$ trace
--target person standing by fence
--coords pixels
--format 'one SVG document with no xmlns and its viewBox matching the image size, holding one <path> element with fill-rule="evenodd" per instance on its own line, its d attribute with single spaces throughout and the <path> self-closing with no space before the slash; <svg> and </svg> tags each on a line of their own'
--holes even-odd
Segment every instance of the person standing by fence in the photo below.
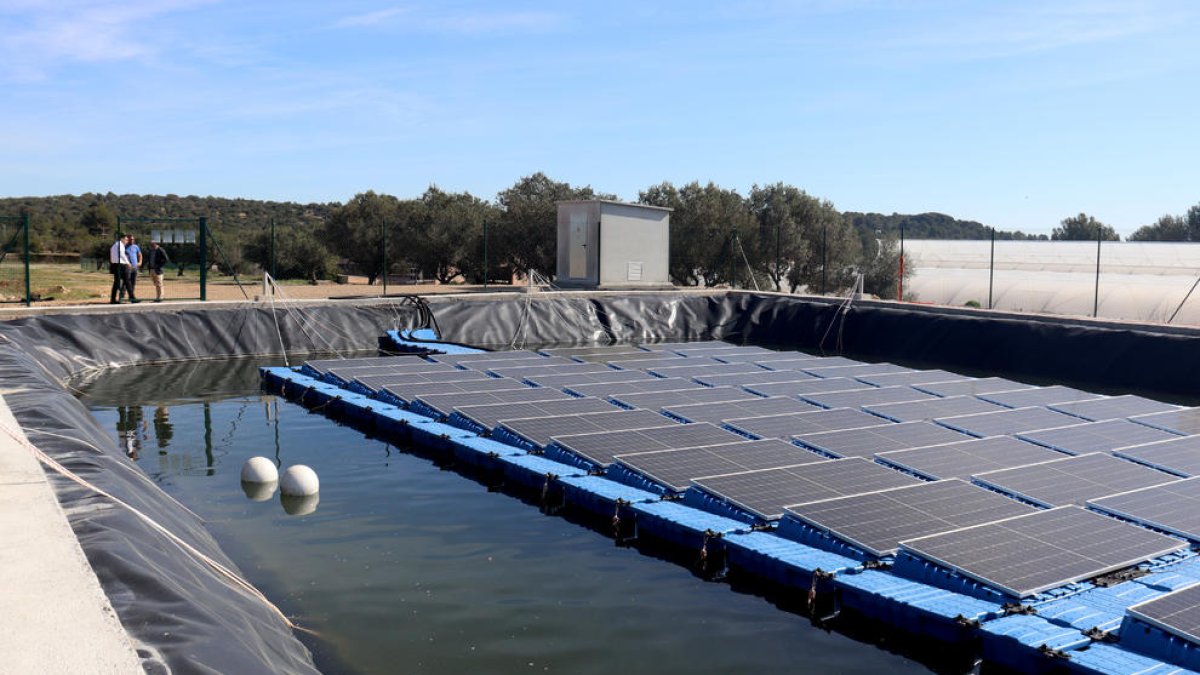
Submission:
<svg viewBox="0 0 1200 675">
<path fill-rule="evenodd" d="M 171 262 L 165 250 L 161 247 L 157 241 L 151 241 L 146 262 L 146 266 L 149 272 L 151 280 L 155 288 L 155 302 L 161 302 L 163 298 L 163 268 Z"/>
<path fill-rule="evenodd" d="M 138 302 L 135 296 L 135 291 L 138 274 L 143 262 L 143 257 L 140 246 L 136 244 L 136 238 L 132 235 L 127 235 L 126 253 L 130 264 L 130 274 L 128 282 L 128 289 L 131 302 Z"/>
<path fill-rule="evenodd" d="M 114 277 L 110 297 L 110 304 L 118 304 L 119 298 L 123 298 L 128 287 L 127 282 L 129 274 L 129 260 L 125 244 L 128 238 L 123 235 L 119 235 L 110 249 L 110 271 Z"/>
</svg>

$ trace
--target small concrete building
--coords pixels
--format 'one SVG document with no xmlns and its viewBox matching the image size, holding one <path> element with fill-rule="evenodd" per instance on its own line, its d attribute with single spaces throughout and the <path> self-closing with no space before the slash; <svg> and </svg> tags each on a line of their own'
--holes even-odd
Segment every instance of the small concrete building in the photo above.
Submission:
<svg viewBox="0 0 1200 675">
<path fill-rule="evenodd" d="M 611 289 L 659 289 L 672 287 L 669 276 L 669 208 L 602 200 L 559 201 L 557 219 L 557 285 L 564 287 Z"/>
</svg>

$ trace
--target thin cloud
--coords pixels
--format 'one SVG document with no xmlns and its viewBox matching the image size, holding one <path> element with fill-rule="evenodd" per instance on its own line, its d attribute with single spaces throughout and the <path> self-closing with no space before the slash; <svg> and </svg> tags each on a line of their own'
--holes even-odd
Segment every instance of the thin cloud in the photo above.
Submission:
<svg viewBox="0 0 1200 675">
<path fill-rule="evenodd" d="M 529 11 L 443 10 L 423 10 L 410 7 L 393 7 L 385 9 L 343 17 L 334 23 L 335 28 L 370 28 L 385 27 L 416 32 L 447 34 L 478 34 L 543 33 L 557 30 L 565 24 L 565 17 L 557 13 Z"/>
<path fill-rule="evenodd" d="M 342 28 L 368 27 L 375 26 L 389 22 L 396 17 L 408 13 L 408 9 L 397 7 L 344 17 L 335 23 L 335 27 Z"/>
</svg>

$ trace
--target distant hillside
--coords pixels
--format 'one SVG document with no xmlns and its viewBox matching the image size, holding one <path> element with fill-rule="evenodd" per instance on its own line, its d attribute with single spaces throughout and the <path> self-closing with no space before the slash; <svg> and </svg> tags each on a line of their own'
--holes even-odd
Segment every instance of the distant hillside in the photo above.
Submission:
<svg viewBox="0 0 1200 675">
<path fill-rule="evenodd" d="M 844 212 L 842 217 L 862 235 L 877 231 L 884 233 L 898 234 L 903 227 L 905 237 L 916 239 L 990 239 L 991 229 L 980 222 L 959 220 L 941 213 L 924 213 L 912 215 L 898 214 L 887 215 L 875 213 Z M 1019 231 L 1013 232 L 996 230 L 996 238 L 1008 240 L 1039 239 L 1047 239 L 1047 235 L 1031 235 Z"/>
<path fill-rule="evenodd" d="M 165 195 L 126 195 L 87 193 L 67 196 L 0 198 L 0 215 L 17 215 L 28 212 L 31 220 L 31 248 L 35 251 L 71 252 L 88 250 L 94 246 L 96 235 L 87 232 L 80 222 L 84 213 L 93 203 L 103 204 L 115 215 L 125 220 L 143 218 L 191 218 L 206 217 L 211 228 L 216 232 L 235 238 L 247 232 L 256 232 L 268 227 L 272 217 L 279 227 L 321 224 L 338 204 L 304 204 L 210 197 Z M 129 223 L 127 228 L 143 232 L 166 227 L 162 225 Z M 103 233 L 102 238 L 109 239 L 112 233 Z"/>
</svg>

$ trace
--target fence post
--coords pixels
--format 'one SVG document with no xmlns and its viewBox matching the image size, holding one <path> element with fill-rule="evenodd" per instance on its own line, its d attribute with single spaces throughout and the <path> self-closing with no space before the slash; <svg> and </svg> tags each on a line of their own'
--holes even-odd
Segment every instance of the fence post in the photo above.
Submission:
<svg viewBox="0 0 1200 675">
<path fill-rule="evenodd" d="M 488 288 L 488 271 L 489 267 L 488 250 L 488 224 L 486 220 L 483 221 L 483 234 L 484 238 L 483 255 L 484 260 L 483 273 L 483 286 L 485 290 Z"/>
<path fill-rule="evenodd" d="M 200 258 L 200 299 L 202 302 L 207 300 L 207 270 L 208 266 L 207 245 L 207 217 L 199 217 L 199 225 L 198 242 Z"/>
<path fill-rule="evenodd" d="M 271 276 L 273 280 L 278 279 L 277 272 L 276 243 L 276 223 L 273 217 L 270 220 L 270 258 Z"/>
<path fill-rule="evenodd" d="M 383 261 L 383 270 L 382 275 L 383 279 L 382 286 L 382 295 L 387 296 L 388 289 L 387 288 L 390 264 L 389 263 L 387 243 L 387 232 L 386 221 L 382 221 L 381 226 Z"/>
<path fill-rule="evenodd" d="M 1097 226 L 1097 249 L 1096 270 L 1095 285 L 1094 302 L 1093 317 L 1098 318 L 1098 299 L 1101 263 L 1101 249 L 1103 230 L 1103 226 Z"/>
<path fill-rule="evenodd" d="M 995 250 L 995 228 L 994 225 L 991 229 L 990 259 L 989 266 L 989 284 L 988 307 L 989 310 L 993 309 L 994 266 Z"/>
<path fill-rule="evenodd" d="M 27 307 L 31 307 L 32 300 L 31 287 L 30 262 L 30 245 L 29 241 L 30 233 L 30 218 L 27 212 L 22 215 L 23 238 L 24 264 L 25 302 Z"/>
</svg>

